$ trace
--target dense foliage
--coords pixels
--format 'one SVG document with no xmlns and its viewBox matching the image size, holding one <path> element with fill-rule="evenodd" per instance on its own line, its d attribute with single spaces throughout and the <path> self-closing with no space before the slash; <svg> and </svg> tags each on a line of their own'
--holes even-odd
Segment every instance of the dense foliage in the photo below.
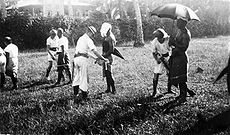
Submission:
<svg viewBox="0 0 230 135">
<path fill-rule="evenodd" d="M 86 19 L 72 19 L 65 17 L 61 16 L 49 17 L 32 17 L 28 14 L 19 12 L 17 10 L 11 11 L 5 19 L 0 19 L 0 40 L 3 41 L 2 39 L 6 36 L 11 36 L 15 44 L 19 46 L 20 50 L 29 49 L 36 49 L 45 48 L 45 42 L 49 32 L 52 28 L 56 28 L 61 27 L 66 30 L 66 34 L 70 41 L 70 45 L 74 46 L 79 37 L 84 33 L 86 26 L 93 25 L 99 31 L 102 23 L 106 21 L 111 23 L 113 26 L 113 31 L 119 44 L 129 41 L 134 41 L 136 38 L 136 21 L 133 14 L 132 9 L 126 12 L 128 16 L 118 20 L 110 19 L 105 13 L 97 11 L 91 12 L 90 17 Z M 201 20 L 201 22 L 195 21 L 190 21 L 187 28 L 191 31 L 192 37 L 211 37 L 221 35 L 229 35 L 230 31 L 229 22 L 226 22 L 222 10 L 213 9 L 213 13 L 209 8 L 205 8 L 203 4 L 198 2 L 199 6 L 194 4 L 193 9 L 199 9 L 199 12 L 197 13 Z M 165 28 L 166 32 L 173 36 L 176 30 L 175 21 L 168 19 L 163 19 L 156 17 L 147 16 L 148 12 L 143 9 L 145 6 L 141 4 L 142 10 L 142 17 L 144 37 L 145 41 L 151 40 L 153 31 L 160 27 Z M 101 40 L 100 33 L 98 32 L 95 38 L 95 43 L 100 46 Z M 229 12 L 229 9 L 226 9 L 226 12 Z M 226 8 L 222 7 L 223 11 Z M 130 5 L 126 7 L 130 7 Z M 158 5 L 154 5 L 155 7 Z"/>
</svg>

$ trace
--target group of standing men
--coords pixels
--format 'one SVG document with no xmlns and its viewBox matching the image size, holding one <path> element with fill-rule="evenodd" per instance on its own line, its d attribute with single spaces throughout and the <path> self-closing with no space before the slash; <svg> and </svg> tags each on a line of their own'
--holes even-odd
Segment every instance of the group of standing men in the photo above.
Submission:
<svg viewBox="0 0 230 135">
<path fill-rule="evenodd" d="M 12 81 L 13 85 L 12 89 L 17 89 L 17 81 L 18 63 L 18 47 L 14 44 L 12 43 L 12 39 L 9 37 L 5 37 L 4 40 L 4 46 L 0 47 L 0 74 L 1 80 L 0 89 L 3 89 L 5 84 L 5 75 L 10 76 Z M 3 49 L 4 47 L 4 51 Z"/>
<path fill-rule="evenodd" d="M 81 95 L 81 99 L 87 99 L 88 91 L 88 67 L 87 69 L 89 63 L 88 58 L 92 58 L 96 60 L 97 63 L 103 67 L 103 76 L 106 77 L 107 87 L 106 93 L 111 93 L 115 94 L 116 90 L 115 91 L 114 80 L 112 76 L 112 70 L 111 66 L 113 61 L 112 55 L 116 41 L 115 37 L 112 32 L 112 28 L 111 24 L 107 23 L 103 23 L 101 27 L 100 33 L 103 38 L 102 49 L 102 55 L 98 53 L 93 41 L 94 36 L 97 31 L 93 26 L 86 27 L 86 32 L 78 39 L 75 50 L 73 66 L 73 80 L 71 80 L 71 75 L 69 65 L 69 58 L 67 50 L 68 48 L 68 42 L 67 38 L 63 39 L 63 31 L 60 27 L 58 30 L 58 37 L 52 36 L 52 34 L 55 34 L 55 30 L 51 31 L 51 36 L 47 40 L 47 44 L 50 63 L 47 72 L 46 77 L 48 77 L 50 70 L 52 66 L 52 59 L 56 59 L 51 55 L 54 53 L 52 49 L 54 48 L 59 48 L 57 53 L 58 55 L 57 65 L 58 67 L 58 81 L 54 84 L 59 84 L 61 79 L 63 75 L 62 71 L 65 70 L 69 76 L 69 82 L 72 82 L 74 93 L 74 97 Z M 175 37 L 170 36 L 161 28 L 157 29 L 153 34 L 154 38 L 150 45 L 155 62 L 154 68 L 153 87 L 153 96 L 155 96 L 157 92 L 157 86 L 160 73 L 161 74 L 164 67 L 169 71 L 167 71 L 168 79 L 168 93 L 174 93 L 171 90 L 171 86 L 176 86 L 180 91 L 180 95 L 176 98 L 181 102 L 186 102 L 187 93 L 191 96 L 196 95 L 193 91 L 188 89 L 187 85 L 188 57 L 186 52 L 188 48 L 191 37 L 190 31 L 186 27 L 188 20 L 181 18 L 177 18 L 177 25 L 178 31 Z M 52 45 L 55 40 L 57 40 L 57 46 Z M 90 54 L 93 53 L 94 55 Z"/>
<path fill-rule="evenodd" d="M 75 98 L 80 96 L 83 100 L 87 99 L 88 91 L 88 65 L 89 63 L 88 58 L 92 58 L 96 60 L 97 63 L 103 67 L 103 75 L 106 79 L 107 85 L 107 90 L 104 92 L 115 94 L 116 91 L 112 74 L 112 64 L 113 60 L 112 55 L 116 41 L 115 37 L 112 32 L 112 28 L 111 24 L 107 23 L 103 23 L 100 30 L 101 35 L 103 39 L 102 48 L 102 55 L 98 53 L 95 45 L 92 39 L 93 39 L 97 31 L 93 26 L 86 27 L 86 32 L 79 38 L 76 45 L 73 63 L 73 74 L 71 74 L 70 69 L 70 57 L 68 51 L 68 40 L 63 34 L 63 29 L 58 27 L 57 31 L 53 29 L 50 32 L 50 36 L 47 40 L 47 48 L 49 65 L 46 71 L 46 79 L 50 81 L 49 75 L 54 61 L 57 60 L 57 64 L 58 78 L 55 84 L 56 85 L 60 84 L 61 79 L 65 80 L 63 73 L 65 70 L 69 80 L 68 84 L 72 83 Z M 190 31 L 186 28 L 187 20 L 183 18 L 177 18 L 177 25 L 178 31 L 175 37 L 170 37 L 164 30 L 160 28 L 153 32 L 154 39 L 151 43 L 151 48 L 152 52 L 155 62 L 154 68 L 153 87 L 153 96 L 155 96 L 157 92 L 157 86 L 159 75 L 162 74 L 162 70 L 165 66 L 168 71 L 167 74 L 169 79 L 168 80 L 168 93 L 173 93 L 171 90 L 171 86 L 177 86 L 180 90 L 180 94 L 177 98 L 182 102 L 186 101 L 187 91 L 190 96 L 194 96 L 196 94 L 193 91 L 189 90 L 186 84 L 187 80 L 188 58 L 186 53 L 191 37 Z M 6 46 L 4 50 L 0 47 L 0 61 L 1 87 L 3 87 L 5 83 L 5 74 L 11 77 L 13 84 L 13 89 L 17 89 L 17 81 L 18 59 L 18 49 L 16 45 L 12 44 L 12 41 L 10 37 L 6 37 L 4 42 Z"/>
<path fill-rule="evenodd" d="M 104 93 L 110 93 L 115 94 L 116 90 L 115 89 L 114 80 L 112 74 L 112 70 L 111 66 L 113 61 L 112 54 L 114 50 L 114 46 L 116 43 L 115 37 L 112 32 L 112 28 L 111 24 L 107 23 L 103 23 L 100 32 L 103 39 L 102 48 L 103 55 L 99 54 L 93 41 L 93 38 L 97 31 L 96 31 L 95 27 L 91 26 L 87 27 L 85 33 L 78 40 L 76 45 L 73 63 L 73 74 L 71 75 L 69 63 L 68 44 L 68 40 L 63 34 L 63 30 L 59 27 L 57 31 L 57 35 L 55 30 L 50 30 L 50 36 L 47 40 L 47 48 L 49 65 L 47 69 L 46 75 L 46 79 L 49 80 L 49 74 L 51 70 L 54 60 L 57 60 L 58 79 L 55 85 L 60 84 L 61 79 L 64 78 L 63 71 L 64 69 L 69 77 L 69 82 L 67 83 L 72 83 L 74 94 L 74 98 L 80 99 L 82 100 L 86 100 L 88 96 L 88 65 L 89 63 L 88 58 L 92 58 L 96 60 L 96 62 L 103 67 L 103 75 L 106 79 L 107 85 L 107 89 Z"/>
</svg>

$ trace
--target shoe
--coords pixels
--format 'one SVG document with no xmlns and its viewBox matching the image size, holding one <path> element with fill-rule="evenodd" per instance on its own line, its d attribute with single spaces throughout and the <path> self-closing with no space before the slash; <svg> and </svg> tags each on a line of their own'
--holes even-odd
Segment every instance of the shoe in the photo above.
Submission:
<svg viewBox="0 0 230 135">
<path fill-rule="evenodd" d="M 116 91 L 115 90 L 110 93 L 115 94 L 116 94 Z"/>
<path fill-rule="evenodd" d="M 82 91 L 81 96 L 82 94 L 82 101 L 88 101 L 89 100 L 88 96 L 88 92 Z"/>
<path fill-rule="evenodd" d="M 0 86 L 0 89 L 4 88 L 4 85 L 2 83 Z"/>
<path fill-rule="evenodd" d="M 110 93 L 111 92 L 108 88 L 105 92 L 106 93 Z"/>
<path fill-rule="evenodd" d="M 12 87 L 12 90 L 17 90 L 18 88 L 18 86 L 16 85 Z"/>
<path fill-rule="evenodd" d="M 176 99 L 178 103 L 182 103 L 187 102 L 187 101 L 186 97 L 179 96 L 174 99 Z"/>
<path fill-rule="evenodd" d="M 187 90 L 187 93 L 191 96 L 189 97 L 194 97 L 196 94 L 191 90 Z"/>
</svg>

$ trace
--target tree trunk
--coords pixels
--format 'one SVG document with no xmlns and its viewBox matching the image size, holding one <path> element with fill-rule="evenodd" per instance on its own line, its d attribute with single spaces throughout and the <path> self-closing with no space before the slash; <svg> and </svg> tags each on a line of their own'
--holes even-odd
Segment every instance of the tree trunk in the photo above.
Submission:
<svg viewBox="0 0 230 135">
<path fill-rule="evenodd" d="M 0 0 L 0 18 L 5 18 L 7 14 L 6 8 L 6 4 L 5 4 L 4 0 Z"/>
<path fill-rule="evenodd" d="M 134 47 L 139 47 L 144 46 L 143 29 L 142 31 L 142 21 L 141 14 L 139 6 L 138 0 L 133 0 L 134 7 L 136 16 L 137 26 L 137 31 L 136 38 L 134 43 Z"/>
<path fill-rule="evenodd" d="M 71 17 L 72 19 L 73 15 L 73 10 L 71 2 L 71 0 L 68 0 L 68 13 L 69 17 Z"/>
</svg>

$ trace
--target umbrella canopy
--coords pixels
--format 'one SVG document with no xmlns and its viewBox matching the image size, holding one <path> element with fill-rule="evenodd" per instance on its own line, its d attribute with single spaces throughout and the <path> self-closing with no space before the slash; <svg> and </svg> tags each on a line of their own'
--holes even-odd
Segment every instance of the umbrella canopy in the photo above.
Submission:
<svg viewBox="0 0 230 135">
<path fill-rule="evenodd" d="M 122 59 L 124 59 L 124 58 L 120 52 L 115 48 L 114 49 L 114 50 L 112 54 Z"/>
<path fill-rule="evenodd" d="M 162 18 L 170 18 L 175 20 L 176 19 L 179 17 L 181 17 L 187 19 L 188 21 L 191 20 L 195 20 L 200 21 L 199 17 L 196 14 L 193 10 L 188 7 L 185 6 L 180 4 L 172 3 L 174 4 L 168 4 L 161 6 L 157 7 L 156 9 L 149 13 L 152 15 L 155 15 Z"/>
</svg>

